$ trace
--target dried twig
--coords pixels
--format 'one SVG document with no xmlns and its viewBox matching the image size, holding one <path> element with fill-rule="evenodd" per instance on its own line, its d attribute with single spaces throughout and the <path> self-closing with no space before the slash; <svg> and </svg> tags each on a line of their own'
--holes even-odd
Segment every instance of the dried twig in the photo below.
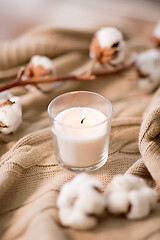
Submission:
<svg viewBox="0 0 160 240">
<path fill-rule="evenodd" d="M 100 72 L 94 73 L 93 71 L 92 75 L 89 75 L 88 73 L 80 75 L 72 75 L 54 76 L 50 76 L 34 78 L 34 77 L 23 79 L 22 79 L 25 69 L 24 67 L 20 68 L 19 73 L 18 71 L 17 77 L 16 79 L 1 86 L 0 87 L 0 92 L 4 91 L 17 86 L 23 86 L 28 84 L 32 84 L 34 85 L 40 83 L 46 83 L 59 81 L 76 80 L 94 80 L 99 77 L 102 77 L 111 75 L 119 73 L 132 67 L 134 63 L 133 62 L 125 65 L 122 65 L 111 70 Z"/>
<path fill-rule="evenodd" d="M 96 59 L 92 59 L 90 68 L 89 69 L 87 73 L 87 75 L 91 75 L 94 69 L 97 62 L 97 60 Z"/>
</svg>

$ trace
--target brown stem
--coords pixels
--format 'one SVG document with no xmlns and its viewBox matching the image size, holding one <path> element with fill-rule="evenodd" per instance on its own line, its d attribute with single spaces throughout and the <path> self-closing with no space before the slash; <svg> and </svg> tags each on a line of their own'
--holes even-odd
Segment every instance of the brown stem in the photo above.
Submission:
<svg viewBox="0 0 160 240">
<path fill-rule="evenodd" d="M 21 82 L 21 79 L 25 71 L 25 67 L 21 67 L 18 72 L 16 80 L 19 82 L 20 80 Z"/>
<path fill-rule="evenodd" d="M 7 90 L 16 86 L 23 86 L 29 84 L 47 83 L 52 82 L 58 81 L 77 80 L 94 80 L 98 77 L 113 75 L 114 74 L 119 73 L 132 67 L 134 63 L 129 63 L 131 64 L 122 65 L 112 70 L 110 70 L 102 72 L 92 73 L 92 75 L 85 74 L 79 75 L 66 75 L 54 77 L 54 76 L 43 77 L 33 78 L 34 77 L 21 80 L 24 73 L 25 68 L 20 68 L 19 73 L 18 71 L 17 77 L 16 79 L 1 86 L 0 87 L 0 92 Z"/>
<path fill-rule="evenodd" d="M 16 79 L 1 86 L 0 87 L 0 92 L 7 90 L 16 86 L 22 85 L 20 84 L 22 80 L 21 79 L 24 73 L 25 69 L 24 67 L 21 67 L 18 72 L 17 77 Z"/>
<path fill-rule="evenodd" d="M 19 85 L 18 81 L 17 80 L 13 80 L 13 81 L 7 83 L 1 86 L 0 87 L 0 92 L 4 91 Z"/>
<path fill-rule="evenodd" d="M 97 60 L 98 59 L 94 58 L 91 63 L 91 66 L 87 73 L 87 74 L 89 77 L 92 73 L 94 69 L 97 62 Z"/>
<path fill-rule="evenodd" d="M 53 76 L 48 77 L 44 77 L 40 78 L 41 77 L 35 78 L 27 78 L 26 80 L 22 81 L 21 81 L 20 85 L 32 84 L 45 83 L 53 82 L 58 81 L 76 80 L 93 80 L 93 76 L 88 76 L 84 74 L 85 75 L 68 75 L 53 77 L 55 76 L 51 77 Z"/>
</svg>

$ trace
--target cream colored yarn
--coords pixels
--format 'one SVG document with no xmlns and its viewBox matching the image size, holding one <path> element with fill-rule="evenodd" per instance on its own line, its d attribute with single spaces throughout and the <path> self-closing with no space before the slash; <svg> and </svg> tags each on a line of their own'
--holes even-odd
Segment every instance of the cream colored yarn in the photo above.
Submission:
<svg viewBox="0 0 160 240">
<path fill-rule="evenodd" d="M 74 90 L 83 90 L 94 91 L 101 94 L 109 99 L 113 104 L 114 111 L 112 124 L 109 155 L 108 160 L 104 167 L 90 174 L 102 181 L 104 189 L 115 174 L 129 172 L 143 177 L 151 186 L 160 185 L 159 171 L 160 169 L 159 161 L 160 157 L 159 136 L 160 123 L 159 119 L 160 109 L 159 110 L 160 97 L 157 93 L 143 120 L 143 114 L 152 99 L 152 95 L 138 90 L 134 84 L 135 74 L 134 69 L 127 72 L 114 76 L 100 78 L 95 81 L 62 83 L 60 88 L 48 94 L 26 89 L 23 87 L 12 89 L 11 91 L 13 95 L 19 95 L 22 103 L 23 113 L 23 123 L 14 135 L 0 135 L 0 240 L 28 240 L 37 239 L 42 240 L 83 239 L 92 240 L 97 239 L 101 240 L 108 239 L 110 240 L 121 239 L 133 240 L 142 239 L 148 235 L 156 234 L 159 238 L 158 232 L 160 217 L 160 206 L 149 218 L 139 221 L 129 222 L 124 218 L 117 218 L 111 217 L 100 223 L 98 228 L 93 231 L 81 232 L 70 229 L 65 229 L 60 227 L 57 213 L 56 200 L 61 187 L 64 183 L 77 174 L 62 169 L 56 164 L 54 153 L 51 132 L 49 128 L 49 121 L 47 111 L 47 107 L 50 101 L 57 95 L 65 91 Z M 0 44 L 0 60 L 1 78 L 4 82 L 6 77 L 13 76 L 20 64 L 27 63 L 32 54 L 42 54 L 54 58 L 54 65 L 58 74 L 63 74 L 73 72 L 83 72 L 88 66 L 88 49 L 92 33 L 69 30 L 55 30 L 51 27 L 46 30 L 32 31 L 20 38 L 8 44 L 4 43 Z M 142 123 L 140 135 L 140 155 L 138 144 L 138 140 L 141 123 Z"/>
</svg>

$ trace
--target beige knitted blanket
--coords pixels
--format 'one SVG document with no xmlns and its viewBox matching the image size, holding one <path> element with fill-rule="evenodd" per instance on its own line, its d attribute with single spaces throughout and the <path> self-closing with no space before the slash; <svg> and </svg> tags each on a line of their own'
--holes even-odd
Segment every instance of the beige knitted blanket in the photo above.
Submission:
<svg viewBox="0 0 160 240">
<path fill-rule="evenodd" d="M 64 170 L 58 166 L 55 160 L 47 109 L 48 104 L 54 97 L 63 92 L 76 89 L 83 90 L 94 91 L 101 94 L 109 99 L 113 104 L 114 112 L 113 117 L 108 161 L 105 166 L 91 174 L 102 181 L 104 188 L 115 174 L 128 172 L 136 174 L 144 178 L 150 184 L 158 189 L 160 186 L 160 91 L 157 91 L 153 99 L 153 94 L 149 94 L 138 90 L 134 80 L 136 77 L 134 70 L 130 71 L 110 77 L 99 78 L 91 83 L 90 81 L 61 83 L 52 93 L 46 94 L 37 91 L 33 88 L 16 87 L 10 91 L 15 95 L 20 96 L 23 109 L 23 122 L 17 132 L 12 135 L 4 135 L 0 134 L 0 240 L 26 240 L 77 239 L 95 240 L 93 239 L 105 240 L 103 239 L 116 240 L 125 239 L 129 240 L 160 239 L 160 207 L 151 214 L 149 218 L 137 221 L 129 221 L 121 217 L 116 218 L 110 216 L 95 229 L 88 231 L 78 231 L 60 227 L 58 217 L 58 211 L 56 207 L 56 199 L 62 185 L 68 180 L 72 178 L 75 174 L 71 172 Z M 2 82 L 15 75 L 19 66 L 26 63 L 32 55 L 37 54 L 46 55 L 54 59 L 54 63 L 57 74 L 63 74 L 71 72 L 82 72 L 88 67 L 88 49 L 91 37 L 93 33 L 59 29 L 46 28 L 31 31 L 11 43 L 0 43 L 0 77 Z"/>
</svg>

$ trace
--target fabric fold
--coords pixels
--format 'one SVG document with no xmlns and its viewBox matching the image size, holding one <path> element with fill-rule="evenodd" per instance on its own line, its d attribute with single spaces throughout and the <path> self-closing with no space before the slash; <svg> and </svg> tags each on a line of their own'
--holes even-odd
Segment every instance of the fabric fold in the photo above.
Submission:
<svg viewBox="0 0 160 240">
<path fill-rule="evenodd" d="M 94 31 L 89 32 L 87 31 L 81 31 L 69 29 L 58 29 L 48 27 L 44 28 L 40 27 L 27 33 L 10 42 L 1 42 L 0 45 L 0 79 L 12 77 L 16 74 L 19 67 L 27 63 L 33 55 L 44 55 L 50 58 L 55 58 L 64 54 L 75 51 L 83 53 L 88 55 L 88 51 L 90 42 Z"/>
<path fill-rule="evenodd" d="M 23 121 L 19 129 L 12 135 L 0 135 L 0 232 L 0 239 L 5 240 L 10 240 L 14 239 L 21 240 L 44 239 L 48 240 L 53 239 L 66 239 L 66 235 L 75 240 L 82 239 L 92 240 L 97 239 L 102 240 L 108 237 L 110 240 L 121 239 L 125 238 L 129 240 L 142 239 L 147 235 L 156 230 L 159 223 L 159 209 L 150 218 L 135 222 L 129 222 L 122 217 L 118 218 L 110 217 L 102 223 L 100 223 L 98 228 L 92 231 L 85 232 L 81 232 L 70 229 L 64 229 L 59 225 L 58 212 L 56 205 L 56 200 L 62 185 L 67 181 L 74 177 L 77 173 L 67 171 L 58 166 L 56 162 L 49 123 L 47 112 L 47 107 L 50 101 L 59 94 L 71 90 L 85 90 L 99 93 L 110 100 L 113 104 L 114 111 L 112 125 L 108 160 L 102 168 L 89 174 L 91 174 L 102 182 L 104 191 L 109 182 L 115 174 L 124 174 L 129 172 L 138 175 L 142 177 L 153 186 L 154 182 L 151 176 L 157 181 L 159 168 L 158 162 L 159 130 L 159 94 L 155 96 L 153 104 L 145 115 L 140 134 L 140 145 L 141 155 L 138 146 L 138 139 L 143 113 L 149 104 L 153 94 L 143 93 L 136 88 L 132 81 L 135 77 L 133 70 L 114 76 L 99 78 L 94 81 L 72 82 L 61 82 L 59 87 L 55 88 L 52 93 L 45 94 L 37 90 L 33 87 L 28 88 L 22 87 L 11 89 L 12 95 L 19 95 L 22 104 L 23 114 Z M 82 31 L 47 28 L 42 28 L 32 30 L 10 43 L 0 43 L 0 51 L 2 50 L 0 57 L 0 79 L 6 81 L 7 77 L 13 77 L 16 73 L 20 65 L 26 64 L 30 57 L 35 54 L 39 54 L 46 55 L 54 59 L 54 64 L 58 75 L 67 74 L 72 72 L 79 73 L 86 71 L 88 68 L 88 48 L 93 31 Z M 155 177 L 154 171 L 157 172 Z"/>
<path fill-rule="evenodd" d="M 139 146 L 142 157 L 145 164 L 151 175 L 155 181 L 159 188 L 160 188 L 160 176 L 159 172 L 160 168 L 160 89 L 158 89 L 149 106 L 144 115 L 144 119 L 141 126 L 139 138 Z"/>
</svg>

